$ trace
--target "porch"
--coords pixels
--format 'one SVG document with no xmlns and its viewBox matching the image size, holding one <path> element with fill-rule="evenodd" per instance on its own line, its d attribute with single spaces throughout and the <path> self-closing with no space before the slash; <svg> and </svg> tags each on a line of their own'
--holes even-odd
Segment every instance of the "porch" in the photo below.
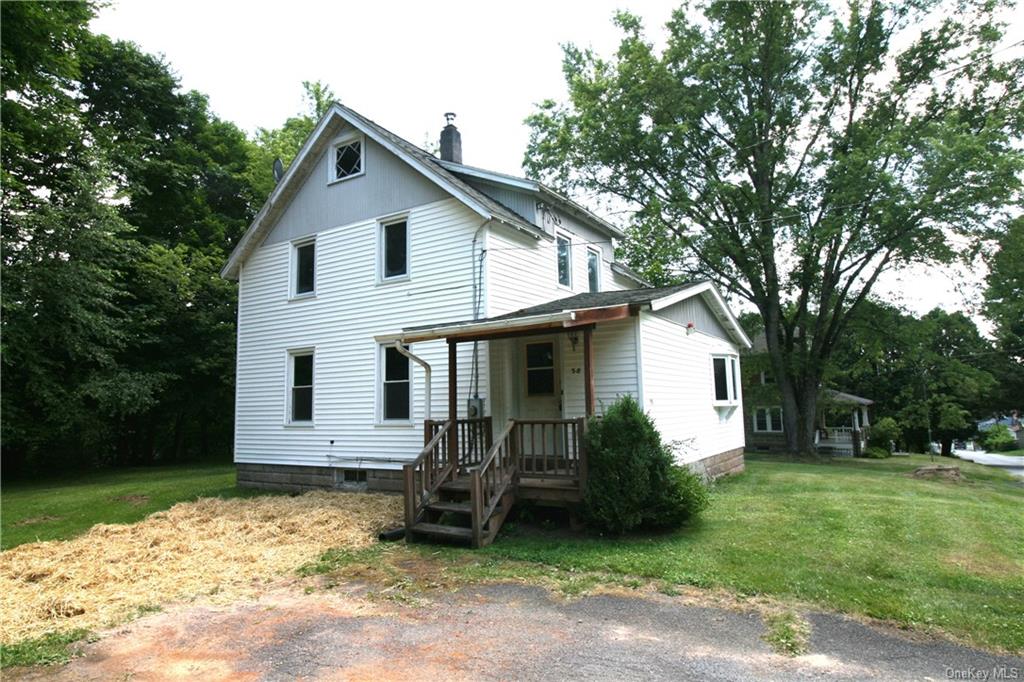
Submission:
<svg viewBox="0 0 1024 682">
<path fill-rule="evenodd" d="M 868 407 L 873 404 L 872 400 L 851 394 L 829 389 L 825 394 L 826 402 L 820 414 L 820 426 L 816 434 L 815 441 L 818 451 L 836 456 L 847 456 L 858 457 L 862 455 L 867 447 L 868 434 L 870 429 Z"/>
<path fill-rule="evenodd" d="M 587 481 L 586 423 L 595 413 L 595 386 L 594 335 L 597 324 L 625 320 L 636 314 L 628 304 L 555 314 L 514 316 L 497 324 L 492 320 L 407 331 L 399 342 L 406 343 L 444 338 L 448 345 L 448 413 L 445 419 L 427 419 L 424 424 L 424 446 L 416 459 L 402 467 L 407 540 L 438 539 L 458 541 L 478 547 L 492 543 L 514 503 L 520 499 L 571 507 L 581 502 Z M 498 365 L 505 380 L 500 387 L 491 386 L 493 411 L 502 416 L 460 416 L 458 344 L 488 342 L 487 352 L 494 356 L 487 366 Z M 563 398 L 563 388 L 581 390 L 583 400 Z M 474 403 L 483 413 L 483 400 L 468 399 L 466 413 L 471 414 Z M 581 367 L 563 368 L 563 362 L 569 357 Z M 571 384 L 563 378 L 570 373 L 575 379 Z M 566 401 L 574 405 L 566 410 Z"/>
</svg>

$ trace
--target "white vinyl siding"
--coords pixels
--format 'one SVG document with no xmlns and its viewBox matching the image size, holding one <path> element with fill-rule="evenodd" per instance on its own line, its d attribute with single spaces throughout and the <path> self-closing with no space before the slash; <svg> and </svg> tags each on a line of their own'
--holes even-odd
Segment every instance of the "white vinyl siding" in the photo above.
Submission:
<svg viewBox="0 0 1024 682">
<path fill-rule="evenodd" d="M 611 242 L 599 233 L 562 214 L 562 228 L 558 232 L 570 235 L 580 247 L 571 249 L 572 263 L 571 291 L 558 284 L 556 241 L 552 239 L 535 239 L 500 224 L 493 224 L 488 231 L 485 267 L 487 282 L 486 303 L 486 317 L 499 315 L 589 290 L 587 251 L 582 245 L 598 242 L 602 252 L 600 276 L 601 290 L 606 291 L 638 288 L 636 282 L 616 274 L 611 269 Z"/>
<path fill-rule="evenodd" d="M 326 466 L 330 439 L 335 441 L 334 454 L 357 461 L 361 457 L 413 459 L 422 447 L 422 422 L 425 405 L 421 367 L 412 363 L 413 401 L 412 419 L 399 427 L 377 423 L 379 346 L 374 337 L 413 326 L 472 317 L 471 240 L 481 221 L 453 198 L 411 209 L 408 217 L 411 236 L 410 267 L 416 279 L 387 286 L 375 286 L 378 220 L 370 219 L 321 231 L 317 236 L 317 297 L 292 306 L 279 292 L 288 287 L 290 242 L 266 245 L 255 251 L 242 268 L 239 285 L 239 335 L 238 340 L 235 462 Z M 287 364 L 282 361 L 288 349 L 316 347 L 315 427 L 294 430 L 281 422 L 287 408 Z M 433 371 L 433 416 L 447 413 L 447 346 L 443 340 L 414 344 L 410 350 L 431 364 Z M 459 415 L 464 413 L 469 390 L 472 344 L 459 344 Z M 481 344 L 480 395 L 487 395 L 487 343 Z M 361 466 L 373 468 L 398 468 L 401 463 L 366 459 Z"/>
<path fill-rule="evenodd" d="M 665 440 L 676 443 L 677 459 L 690 462 L 744 446 L 743 414 L 739 404 L 717 408 L 713 403 L 713 376 L 710 366 L 712 356 L 730 356 L 738 351 L 735 343 L 704 333 L 686 334 L 686 327 L 645 311 L 640 316 L 640 340 L 644 407 L 654 419 Z"/>
<path fill-rule="evenodd" d="M 639 400 L 641 393 L 639 382 L 637 346 L 637 318 L 632 317 L 621 320 L 600 323 L 595 327 L 592 339 L 594 355 L 595 399 L 596 410 L 599 415 L 618 398 L 625 395 L 631 395 Z M 564 397 L 563 416 L 567 418 L 585 416 L 585 392 L 583 368 L 583 351 L 582 332 L 579 332 L 575 350 L 568 335 L 562 335 L 562 386 Z"/>
</svg>

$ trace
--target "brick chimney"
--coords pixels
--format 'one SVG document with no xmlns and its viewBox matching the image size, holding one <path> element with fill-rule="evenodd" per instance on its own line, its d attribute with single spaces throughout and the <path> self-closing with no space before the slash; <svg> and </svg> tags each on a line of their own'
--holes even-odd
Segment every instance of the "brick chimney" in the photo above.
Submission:
<svg viewBox="0 0 1024 682">
<path fill-rule="evenodd" d="M 440 157 L 442 160 L 462 164 L 462 156 L 461 135 L 457 128 L 454 124 L 455 114 L 451 112 L 444 113 L 447 125 L 443 129 L 440 136 Z"/>
</svg>

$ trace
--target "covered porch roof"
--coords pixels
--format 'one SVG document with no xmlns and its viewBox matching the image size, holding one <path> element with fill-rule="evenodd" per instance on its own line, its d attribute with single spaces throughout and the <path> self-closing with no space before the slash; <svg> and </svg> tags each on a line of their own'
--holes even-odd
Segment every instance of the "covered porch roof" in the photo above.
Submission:
<svg viewBox="0 0 1024 682">
<path fill-rule="evenodd" d="M 380 342 L 397 341 L 412 343 L 445 338 L 451 342 L 463 342 L 539 333 L 552 330 L 591 326 L 596 323 L 626 318 L 646 309 L 656 311 L 694 296 L 701 295 L 725 328 L 739 345 L 749 349 L 751 342 L 712 283 L 704 281 L 670 286 L 576 294 L 494 317 L 477 320 L 466 320 L 404 328 L 401 332 L 376 337 Z"/>
<path fill-rule="evenodd" d="M 825 393 L 829 401 L 833 403 L 850 405 L 866 407 L 874 404 L 874 400 L 839 391 L 832 389 L 826 389 Z"/>
</svg>

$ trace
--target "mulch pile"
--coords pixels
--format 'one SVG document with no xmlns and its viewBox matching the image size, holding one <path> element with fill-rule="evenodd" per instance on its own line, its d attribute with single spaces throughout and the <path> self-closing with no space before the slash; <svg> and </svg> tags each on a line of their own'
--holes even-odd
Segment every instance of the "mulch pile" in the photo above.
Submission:
<svg viewBox="0 0 1024 682">
<path fill-rule="evenodd" d="M 332 547 L 356 548 L 374 543 L 377 532 L 400 523 L 403 501 L 397 496 L 358 493 L 312 492 L 297 497 L 271 496 L 243 499 L 202 499 L 153 514 L 136 524 L 95 526 L 85 534 L 70 540 L 25 544 L 0 553 L 0 643 L 6 644 L 55 632 L 111 626 L 143 610 L 172 601 L 203 596 L 218 604 L 256 593 L 268 580 L 292 571 Z"/>
</svg>

